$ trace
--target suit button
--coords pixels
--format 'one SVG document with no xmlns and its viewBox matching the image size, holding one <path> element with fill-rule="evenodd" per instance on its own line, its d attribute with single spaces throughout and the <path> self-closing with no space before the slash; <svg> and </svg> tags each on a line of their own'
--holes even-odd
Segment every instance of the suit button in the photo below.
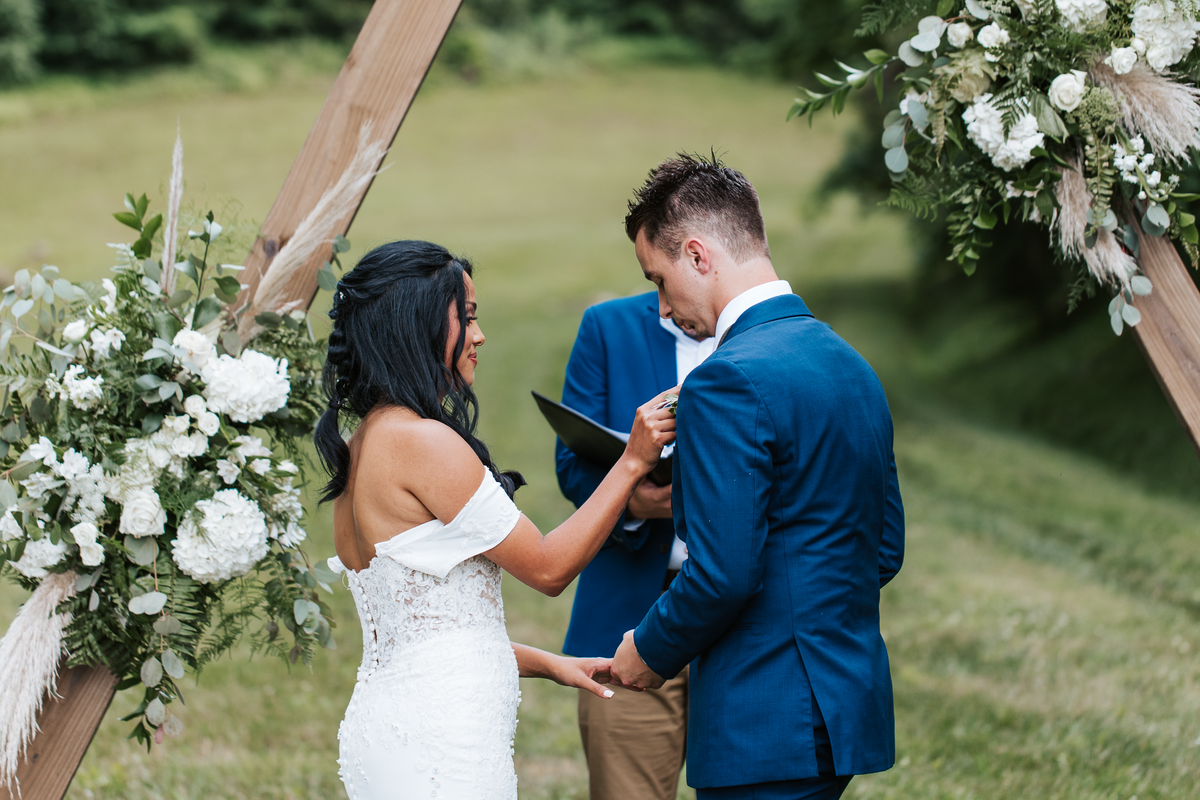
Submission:
<svg viewBox="0 0 1200 800">
<path fill-rule="evenodd" d="M 666 554 L 670 552 L 670 546 L 666 543 L 664 543 L 659 545 L 659 554 Z"/>
</svg>

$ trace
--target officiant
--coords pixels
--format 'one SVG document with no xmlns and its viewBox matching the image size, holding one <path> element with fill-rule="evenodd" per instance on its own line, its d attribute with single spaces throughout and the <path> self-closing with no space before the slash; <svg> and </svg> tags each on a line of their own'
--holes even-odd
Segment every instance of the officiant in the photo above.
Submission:
<svg viewBox="0 0 1200 800">
<path fill-rule="evenodd" d="M 653 396 L 678 384 L 715 349 L 715 339 L 696 339 L 670 320 L 659 317 L 656 292 L 604 302 L 586 309 L 566 368 L 562 403 L 615 430 L 629 431 L 636 408 Z M 687 549 L 674 534 L 670 485 L 657 486 L 648 479 L 638 487 L 605 546 L 580 576 L 563 652 L 571 655 L 612 657 L 626 632 L 637 626 L 682 565 Z M 674 800 L 685 757 L 688 698 L 687 669 L 656 691 L 640 693 L 620 691 L 608 701 L 584 691 L 579 696 L 579 726 L 589 771 L 591 800 Z M 578 507 L 586 501 L 605 475 L 605 470 L 575 455 L 558 440 L 556 452 L 557 472 L 561 492 Z"/>
</svg>

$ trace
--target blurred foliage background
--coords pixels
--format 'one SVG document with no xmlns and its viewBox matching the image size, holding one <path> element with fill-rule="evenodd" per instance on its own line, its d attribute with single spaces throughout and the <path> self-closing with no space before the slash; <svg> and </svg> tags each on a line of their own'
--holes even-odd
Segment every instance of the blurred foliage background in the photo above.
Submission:
<svg viewBox="0 0 1200 800">
<path fill-rule="evenodd" d="M 1200 603 L 1200 465 L 1131 338 L 1112 336 L 1100 297 L 1067 314 L 1068 267 L 1054 261 L 1043 231 L 1007 227 L 970 279 L 946 260 L 939 226 L 878 208 L 887 190 L 878 123 L 898 98 L 861 94 L 844 118 L 784 123 L 795 85 L 839 55 L 882 44 L 854 38 L 862 3 L 855 0 L 466 0 L 352 231 L 348 265 L 375 243 L 402 236 L 427 237 L 475 260 L 487 343 L 480 362 L 481 429 L 498 460 L 531 478 L 518 503 L 545 530 L 570 513 L 554 482 L 552 436 L 528 398 L 530 388 L 555 395 L 581 313 L 591 302 L 647 290 L 619 224 L 627 197 L 652 164 L 678 150 L 724 152 L 759 188 L 777 266 L 811 307 L 868 358 L 884 381 L 897 425 L 896 448 L 909 525 L 908 559 L 884 597 L 883 620 L 897 691 L 898 767 L 851 783 L 852 797 L 1108 800 L 1188 798 L 1200 782 Z M 183 130 L 189 219 L 212 208 L 227 230 L 228 261 L 240 261 L 304 139 L 370 5 L 356 0 L 0 0 L 0 273 L 48 260 L 74 280 L 99 280 L 112 262 L 105 244 L 124 235 L 111 216 L 125 191 L 145 191 L 161 206 L 177 123 Z M 322 654 L 311 673 L 239 655 L 213 666 L 187 695 L 186 736 L 148 755 L 123 740 L 130 699 L 118 697 L 70 791 L 75 798 L 337 798 L 336 729 L 353 685 L 361 642 L 350 596 L 336 591 L 339 651 Z M 516 752 L 523 800 L 585 798 L 587 793 L 571 691 L 525 680 Z M 505 600 L 511 637 L 554 650 L 565 630 L 572 594 L 551 600 L 506 579 Z M 327 512 L 312 508 L 310 554 L 333 554 Z M 24 596 L 0 586 L 0 630 Z"/>
</svg>

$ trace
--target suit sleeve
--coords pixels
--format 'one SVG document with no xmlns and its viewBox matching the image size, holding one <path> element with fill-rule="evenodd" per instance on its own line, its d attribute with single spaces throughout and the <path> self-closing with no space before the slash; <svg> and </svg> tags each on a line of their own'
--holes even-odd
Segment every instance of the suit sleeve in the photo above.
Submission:
<svg viewBox="0 0 1200 800">
<path fill-rule="evenodd" d="M 769 447 L 774 438 L 773 424 L 757 390 L 740 368 L 722 359 L 711 359 L 695 369 L 683 386 L 678 406 L 678 431 L 674 496 L 677 529 L 685 533 L 689 556 L 681 571 L 634 632 L 635 643 L 644 662 L 662 677 L 672 677 L 725 632 L 752 596 L 759 591 L 764 568 L 763 558 L 768 530 L 767 510 L 772 481 L 772 460 Z"/>
<path fill-rule="evenodd" d="M 605 423 L 608 415 L 607 349 L 595 308 L 589 308 L 584 314 L 566 369 L 562 398 L 563 404 L 601 423 Z M 586 502 L 607 474 L 605 470 L 579 457 L 565 446 L 561 440 L 556 440 L 556 468 L 559 486 L 564 496 L 578 508 Z M 631 550 L 640 549 L 647 539 L 651 526 L 643 524 L 638 530 L 628 531 L 624 530 L 625 516 L 624 513 L 610 535 L 610 543 L 614 542 Z"/>
<path fill-rule="evenodd" d="M 889 480 L 884 515 L 884 528 L 881 539 L 879 558 L 879 580 L 881 588 L 891 581 L 899 571 L 903 562 L 905 533 L 904 512 L 899 487 L 894 452 L 890 464 Z"/>
</svg>

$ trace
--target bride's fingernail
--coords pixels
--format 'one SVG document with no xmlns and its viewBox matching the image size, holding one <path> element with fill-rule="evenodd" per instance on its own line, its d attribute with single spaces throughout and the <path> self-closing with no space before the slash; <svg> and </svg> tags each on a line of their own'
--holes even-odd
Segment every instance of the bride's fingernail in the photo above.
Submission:
<svg viewBox="0 0 1200 800">
<path fill-rule="evenodd" d="M 611 690 L 605 690 L 602 695 L 606 698 L 610 698 L 614 696 L 614 692 Z"/>
</svg>

